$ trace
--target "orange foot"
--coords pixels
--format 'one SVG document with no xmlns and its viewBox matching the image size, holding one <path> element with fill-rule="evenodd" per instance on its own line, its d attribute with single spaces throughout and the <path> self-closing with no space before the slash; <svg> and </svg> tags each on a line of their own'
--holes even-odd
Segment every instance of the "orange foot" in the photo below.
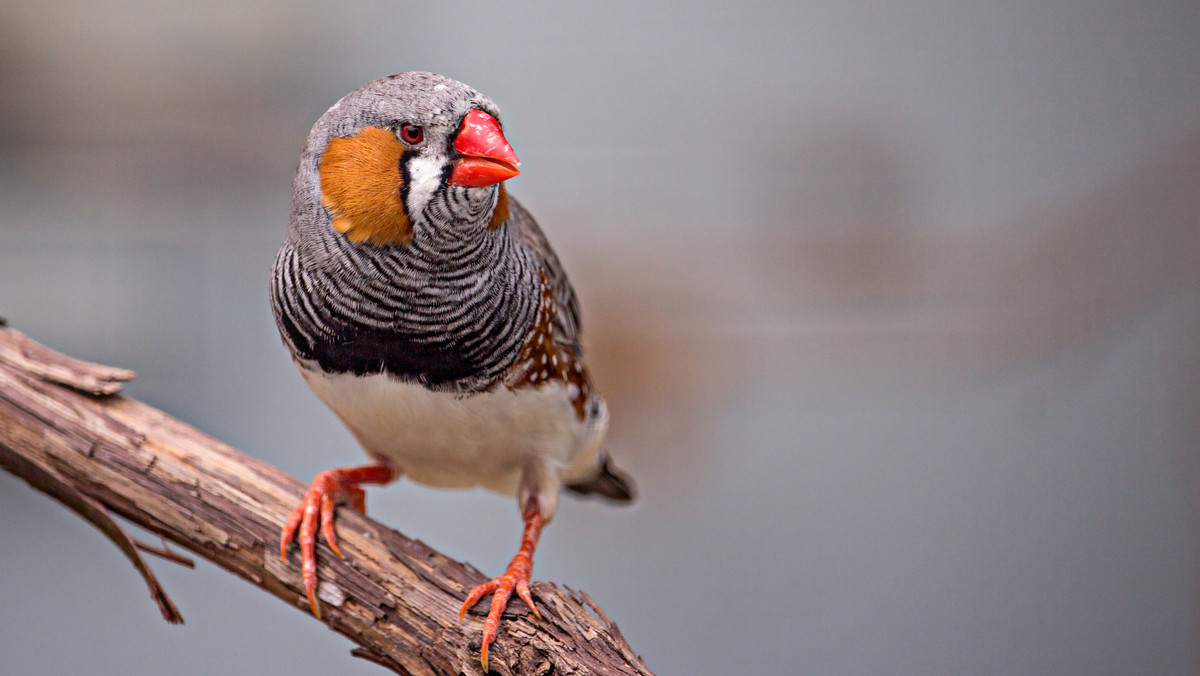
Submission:
<svg viewBox="0 0 1200 676">
<path fill-rule="evenodd" d="M 302 575 L 307 597 L 313 613 L 317 618 L 321 617 L 315 594 L 317 583 L 315 548 L 315 535 L 319 524 L 324 538 L 336 555 L 343 557 L 337 545 L 333 523 L 335 505 L 349 503 L 355 510 L 365 513 L 365 494 L 360 485 L 365 483 L 374 484 L 385 484 L 393 480 L 395 475 L 390 467 L 381 464 L 351 468 L 333 469 L 318 473 L 312 482 L 305 497 L 293 512 L 281 531 L 280 554 L 286 564 L 287 550 L 298 528 L 302 563 Z"/>
<path fill-rule="evenodd" d="M 489 645 L 495 640 L 501 616 L 514 589 L 532 611 L 535 617 L 540 620 L 541 616 L 534 603 L 528 587 L 532 568 L 532 556 L 545 521 L 540 511 L 534 507 L 526 510 L 524 517 L 525 527 L 520 548 L 509 564 L 504 574 L 474 588 L 463 603 L 459 615 L 461 622 L 470 607 L 487 594 L 493 594 L 491 606 L 483 626 L 481 650 L 481 662 L 484 672 L 488 672 L 488 655 Z"/>
</svg>

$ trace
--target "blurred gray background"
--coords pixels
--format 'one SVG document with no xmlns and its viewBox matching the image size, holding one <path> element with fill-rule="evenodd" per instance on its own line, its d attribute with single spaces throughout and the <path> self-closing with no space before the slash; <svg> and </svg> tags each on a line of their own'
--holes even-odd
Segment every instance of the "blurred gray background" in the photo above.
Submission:
<svg viewBox="0 0 1200 676">
<path fill-rule="evenodd" d="M 352 439 L 301 383 L 278 340 L 265 297 L 271 260 L 284 232 L 291 175 L 310 124 L 345 92 L 387 73 L 425 68 L 468 82 L 496 99 L 524 171 L 509 187 L 538 217 L 565 260 L 582 297 L 591 363 L 614 413 L 609 448 L 638 478 L 643 498 L 632 510 L 567 499 L 539 548 L 534 576 L 590 591 L 657 673 L 914 674 L 1197 674 L 1200 502 L 1200 8 L 1193 0 L 841 1 L 754 3 L 323 3 L 274 0 L 189 3 L 6 0 L 0 7 L 0 315 L 37 340 L 76 356 L 137 370 L 128 392 L 306 480 L 319 470 L 363 459 Z M 90 526 L 12 477 L 0 475 L 0 671 L 6 674 L 382 674 L 322 625 L 201 560 L 194 572 L 151 560 L 188 624 L 166 626 L 127 561 Z M 372 515 L 494 575 L 515 551 L 521 529 L 515 503 L 481 491 L 439 492 L 405 482 L 370 493 Z"/>
</svg>

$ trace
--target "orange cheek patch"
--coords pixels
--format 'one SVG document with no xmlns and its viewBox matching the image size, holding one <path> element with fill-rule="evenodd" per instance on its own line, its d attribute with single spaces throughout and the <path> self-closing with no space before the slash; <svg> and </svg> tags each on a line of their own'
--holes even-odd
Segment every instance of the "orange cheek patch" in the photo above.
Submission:
<svg viewBox="0 0 1200 676">
<path fill-rule="evenodd" d="M 408 244 L 413 238 L 412 227 L 401 198 L 402 179 L 398 163 L 405 148 L 390 130 L 376 127 L 365 127 L 352 136 L 331 139 L 323 152 L 319 165 L 323 205 L 331 212 L 332 227 L 353 242 L 380 245 Z"/>
<path fill-rule="evenodd" d="M 491 218 L 488 224 L 488 230 L 494 230 L 508 220 L 509 216 L 509 211 L 507 193 L 504 183 L 500 183 L 498 190 L 499 192 L 496 204 Z"/>
</svg>

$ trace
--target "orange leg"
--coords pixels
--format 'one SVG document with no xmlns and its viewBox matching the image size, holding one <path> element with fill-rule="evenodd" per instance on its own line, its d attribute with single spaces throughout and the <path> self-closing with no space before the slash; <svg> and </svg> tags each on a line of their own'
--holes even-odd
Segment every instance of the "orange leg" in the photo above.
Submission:
<svg viewBox="0 0 1200 676">
<path fill-rule="evenodd" d="M 334 527 L 334 509 L 337 504 L 349 503 L 356 510 L 365 513 L 365 492 L 360 488 L 360 484 L 387 484 L 395 478 L 395 472 L 386 465 L 379 464 L 352 468 L 333 469 L 319 473 L 313 480 L 305 497 L 293 512 L 281 531 L 280 556 L 286 562 L 288 548 L 298 528 L 302 565 L 302 575 L 307 597 L 314 615 L 320 619 L 320 612 L 315 595 L 317 584 L 315 549 L 315 535 L 319 525 L 323 536 L 336 555 L 343 557 L 336 543 Z"/>
<path fill-rule="evenodd" d="M 534 500 L 530 500 L 523 511 L 524 530 L 519 550 L 510 562 L 504 574 L 474 588 L 467 597 L 460 610 L 460 622 L 470 607 L 487 594 L 493 594 L 491 606 L 483 627 L 481 653 L 481 661 L 484 672 L 488 670 L 488 647 L 495 639 L 501 616 L 513 591 L 518 594 L 539 620 L 541 616 L 534 604 L 528 587 L 533 563 L 532 558 L 545 521 Z"/>
</svg>

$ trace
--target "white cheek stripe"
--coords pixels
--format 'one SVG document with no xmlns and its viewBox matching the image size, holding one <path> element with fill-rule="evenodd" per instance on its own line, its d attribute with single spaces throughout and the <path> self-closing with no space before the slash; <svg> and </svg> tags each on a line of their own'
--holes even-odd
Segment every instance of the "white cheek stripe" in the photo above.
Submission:
<svg viewBox="0 0 1200 676">
<path fill-rule="evenodd" d="M 415 221 L 420 220 L 420 216 L 438 188 L 442 177 L 443 162 L 438 158 L 421 155 L 417 155 L 410 158 L 407 163 L 408 175 L 407 207 L 410 218 Z"/>
</svg>

